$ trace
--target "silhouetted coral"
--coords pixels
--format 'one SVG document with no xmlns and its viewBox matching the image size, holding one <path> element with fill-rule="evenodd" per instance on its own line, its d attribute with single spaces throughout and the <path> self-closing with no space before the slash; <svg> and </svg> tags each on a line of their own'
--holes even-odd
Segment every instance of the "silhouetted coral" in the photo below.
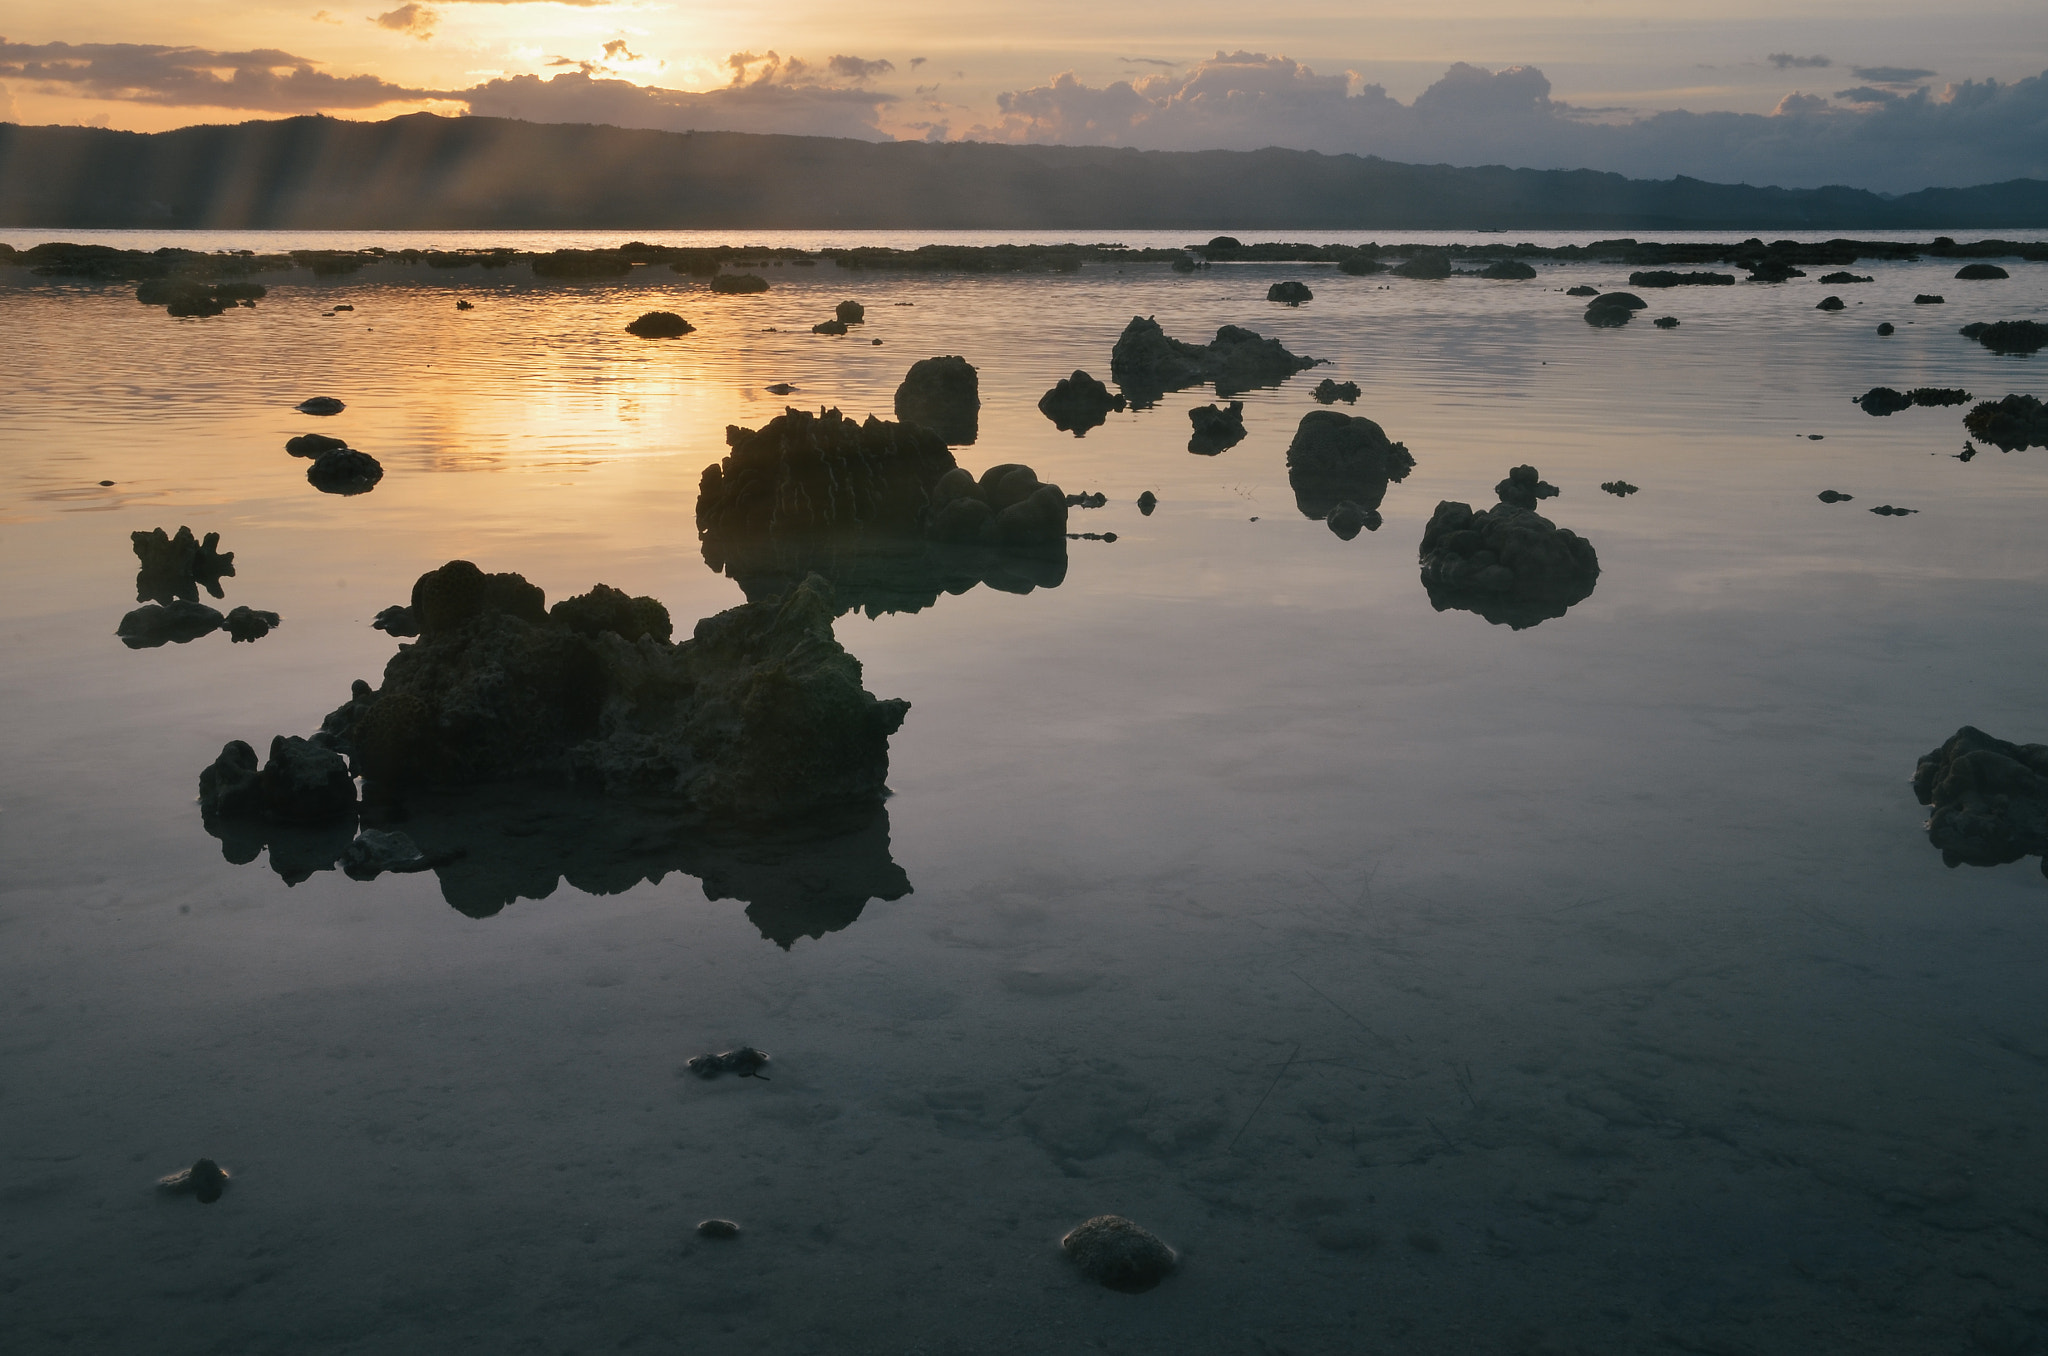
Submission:
<svg viewBox="0 0 2048 1356">
<path fill-rule="evenodd" d="M 1243 419 L 1243 401 L 1232 401 L 1224 408 L 1213 404 L 1191 408 L 1188 413 L 1193 427 L 1187 451 L 1199 455 L 1216 455 L 1240 442 L 1246 435 Z"/>
<path fill-rule="evenodd" d="M 1095 379 L 1086 371 L 1077 369 L 1070 376 L 1059 381 L 1040 398 L 1037 408 L 1062 431 L 1071 431 L 1078 437 L 1106 422 L 1109 413 L 1124 411 L 1127 403 L 1124 396 L 1111 393 L 1105 384 Z"/>
<path fill-rule="evenodd" d="M 131 533 L 132 547 L 141 564 L 136 579 L 137 601 L 168 604 L 178 600 L 196 601 L 202 585 L 214 599 L 224 596 L 219 580 L 235 575 L 234 553 L 218 551 L 219 533 L 207 533 L 203 540 L 196 539 L 190 528 L 182 525 L 172 537 L 161 528 Z"/>
<path fill-rule="evenodd" d="M 1279 341 L 1236 326 L 1223 325 L 1209 345 L 1195 345 L 1173 339 L 1150 317 L 1133 317 L 1117 341 L 1112 354 L 1112 375 L 1135 407 L 1141 407 L 1168 392 L 1211 381 L 1218 396 L 1226 398 L 1254 388 L 1279 384 L 1295 373 L 1315 365 L 1318 360 L 1290 353 Z"/>
<path fill-rule="evenodd" d="M 1328 521 L 1339 507 L 1347 503 L 1357 508 L 1359 526 L 1373 531 L 1380 527 L 1379 509 L 1390 482 L 1403 481 L 1416 463 L 1404 444 L 1392 442 L 1374 420 L 1330 410 L 1317 410 L 1303 416 L 1287 451 L 1288 478 L 1299 510 L 1306 517 Z M 1356 536 L 1355 531 L 1348 534 L 1333 524 L 1339 536 Z"/>
<path fill-rule="evenodd" d="M 949 445 L 971 445 L 976 441 L 980 405 L 977 370 L 963 358 L 951 355 L 921 359 L 913 364 L 895 393 L 894 408 L 898 420 L 930 428 Z"/>
</svg>

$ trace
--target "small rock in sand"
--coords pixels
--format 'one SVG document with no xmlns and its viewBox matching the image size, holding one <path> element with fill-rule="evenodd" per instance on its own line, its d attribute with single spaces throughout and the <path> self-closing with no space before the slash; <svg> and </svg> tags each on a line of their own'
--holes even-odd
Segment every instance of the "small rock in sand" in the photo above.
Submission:
<svg viewBox="0 0 2048 1356">
<path fill-rule="evenodd" d="M 738 1237 L 741 1231 L 737 1223 L 729 1220 L 713 1218 L 701 1221 L 696 1227 L 696 1232 L 702 1237 L 709 1239 L 732 1239 Z"/>
<path fill-rule="evenodd" d="M 1127 1293 L 1150 1291 L 1176 1268 L 1178 1260 L 1174 1251 L 1150 1232 L 1122 1216 L 1104 1215 L 1089 1219 L 1068 1233 L 1061 1241 L 1062 1251 L 1077 1264 L 1083 1275 L 1105 1287 Z"/>
</svg>

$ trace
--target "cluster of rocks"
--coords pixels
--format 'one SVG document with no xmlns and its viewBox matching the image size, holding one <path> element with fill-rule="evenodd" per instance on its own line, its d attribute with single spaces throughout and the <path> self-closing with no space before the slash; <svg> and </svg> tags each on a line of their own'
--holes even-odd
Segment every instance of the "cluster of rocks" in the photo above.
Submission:
<svg viewBox="0 0 2048 1356">
<path fill-rule="evenodd" d="M 1077 369 L 1069 377 L 1061 379 L 1039 399 L 1036 407 L 1062 431 L 1071 431 L 1078 439 L 1089 430 L 1102 425 L 1110 413 L 1124 411 L 1128 405 L 1123 395 L 1111 393 L 1105 384 L 1097 380 L 1084 370 Z"/>
<path fill-rule="evenodd" d="M 1968 391 L 1957 388 L 1922 387 L 1902 392 L 1893 388 L 1879 386 L 1853 399 L 1866 413 L 1875 416 L 1888 416 L 1915 406 L 1930 407 L 1943 407 L 1968 403 L 1973 397 Z"/>
<path fill-rule="evenodd" d="M 220 630 L 227 630 L 232 642 L 254 642 L 280 624 L 279 614 L 238 605 L 225 614 L 196 601 L 180 600 L 167 604 L 150 603 L 124 614 L 115 633 L 129 649 L 157 648 L 170 643 L 183 644 Z"/>
<path fill-rule="evenodd" d="M 1617 291 L 1598 294 L 1588 303 L 1584 312 L 1585 323 L 1595 327 L 1619 327 L 1628 324 L 1635 311 L 1646 308 L 1647 303 L 1632 293 Z"/>
<path fill-rule="evenodd" d="M 1191 408 L 1188 413 L 1193 427 L 1187 450 L 1193 454 L 1209 456 L 1217 455 L 1240 442 L 1247 435 L 1243 420 L 1243 401 L 1232 401 L 1226 406 L 1211 404 Z"/>
<path fill-rule="evenodd" d="M 1167 336 L 1155 319 L 1134 316 L 1117 340 L 1112 353 L 1112 375 L 1135 408 L 1143 406 L 1168 392 L 1212 382 L 1218 395 L 1225 398 L 1254 388 L 1275 385 L 1316 364 L 1318 360 L 1290 353 L 1279 341 L 1233 325 L 1222 326 L 1208 345 L 1190 344 Z"/>
<path fill-rule="evenodd" d="M 1402 481 L 1415 466 L 1414 458 L 1403 444 L 1392 442 L 1376 421 L 1331 410 L 1317 410 L 1303 415 L 1288 449 L 1285 463 L 1298 510 L 1307 518 L 1324 521 L 1339 538 L 1350 541 L 1363 530 L 1377 530 L 1383 523 L 1378 511 L 1390 484 Z"/>
<path fill-rule="evenodd" d="M 2036 396 L 2014 393 L 1999 400 L 1979 403 L 1964 418 L 1965 427 L 1974 437 L 1982 439 L 2007 452 L 2022 450 L 2035 446 L 2048 447 L 2048 407 Z"/>
<path fill-rule="evenodd" d="M 850 327 L 864 323 L 864 307 L 860 302 L 848 300 L 838 303 L 833 319 L 815 324 L 812 328 L 812 333 L 828 335 L 846 335 Z"/>
<path fill-rule="evenodd" d="M 1911 783 L 1919 803 L 1933 810 L 1926 827 L 1931 844 L 1941 851 L 1946 865 L 2000 866 L 2033 854 L 2043 856 L 2042 871 L 2048 875 L 2048 745 L 2017 745 L 1995 738 L 1971 726 L 1964 726 L 1942 745 L 1918 760 Z"/>
<path fill-rule="evenodd" d="M 2002 354 L 2030 354 L 2048 346 L 2048 324 L 2030 320 L 1990 322 L 1974 322 L 1958 330 L 1963 337 L 1975 340 L 1991 351 Z"/>
<path fill-rule="evenodd" d="M 640 338 L 659 339 L 678 338 L 693 332 L 695 327 L 679 314 L 662 309 L 645 313 L 624 327 L 628 333 Z"/>
<path fill-rule="evenodd" d="M 136 578 L 137 602 L 145 604 L 123 615 L 115 635 L 130 649 L 157 648 L 169 643 L 183 644 L 224 629 L 233 642 L 253 642 L 281 623 L 278 614 L 239 606 L 224 614 L 197 601 L 198 589 L 203 586 L 215 599 L 224 596 L 219 580 L 235 575 L 233 552 L 220 552 L 218 533 L 208 533 L 201 541 L 184 525 L 172 536 L 160 528 L 131 533 L 131 545 L 141 565 Z"/>
<path fill-rule="evenodd" d="M 978 437 L 979 394 L 977 369 L 960 356 L 948 355 L 919 360 L 912 365 L 894 395 L 894 409 L 898 420 L 930 429 L 948 445 L 972 445 Z"/>
<path fill-rule="evenodd" d="M 137 300 L 146 306 L 162 306 L 171 317 L 208 317 L 220 315 L 236 307 L 251 308 L 267 294 L 267 288 L 260 284 L 244 281 L 204 282 L 194 278 L 154 278 L 143 282 L 137 287 Z"/>
<path fill-rule="evenodd" d="M 308 481 L 321 492 L 346 496 L 369 492 L 382 478 L 384 473 L 380 463 L 371 455 L 349 447 L 345 439 L 317 433 L 307 433 L 290 438 L 284 447 L 291 455 L 310 458 L 307 474 Z"/>
<path fill-rule="evenodd" d="M 1355 403 L 1362 393 L 1357 383 L 1350 381 L 1339 383 L 1329 378 L 1325 378 L 1317 385 L 1312 394 L 1314 399 L 1319 403 L 1327 405 L 1341 401 L 1345 403 Z"/>
<path fill-rule="evenodd" d="M 1560 616 L 1592 592 L 1599 573 L 1598 558 L 1590 542 L 1538 515 L 1530 505 L 1547 489 L 1533 466 L 1515 467 L 1502 484 L 1503 501 L 1491 509 L 1476 511 L 1463 502 L 1441 501 L 1427 525 L 1420 546 L 1421 578 L 1433 606 L 1439 611 L 1454 607 L 1472 611 L 1492 622 L 1520 630 Z"/>
</svg>

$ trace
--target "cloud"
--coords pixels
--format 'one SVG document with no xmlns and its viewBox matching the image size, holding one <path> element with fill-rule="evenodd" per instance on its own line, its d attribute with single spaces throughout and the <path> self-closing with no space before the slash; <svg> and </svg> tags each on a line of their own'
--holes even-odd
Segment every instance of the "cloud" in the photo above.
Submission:
<svg viewBox="0 0 2048 1356">
<path fill-rule="evenodd" d="M 1936 76 L 1936 71 L 1920 68 L 1851 66 L 1851 71 L 1859 79 L 1879 84 L 1910 84 Z"/>
<path fill-rule="evenodd" d="M 462 93 L 472 114 L 550 123 L 593 123 L 648 129 L 758 132 L 887 140 L 879 126 L 881 110 L 894 102 L 894 96 L 870 90 L 819 83 L 812 68 L 800 61 L 738 53 L 727 64 L 736 72 L 729 86 L 705 92 L 688 92 L 639 85 L 578 70 L 545 80 L 533 75 L 494 79 Z"/>
<path fill-rule="evenodd" d="M 1553 99 L 1548 78 L 1531 66 L 1497 70 L 1459 63 L 1407 105 L 1348 75 L 1322 75 L 1288 58 L 1239 51 L 1202 62 L 1186 73 L 1088 86 L 1068 72 L 1041 86 L 999 95 L 997 121 L 968 129 L 969 139 L 1121 145 L 1152 149 L 1256 149 L 1271 145 L 1323 152 L 1368 154 L 1410 163 L 1497 164 L 1534 168 L 1593 168 L 1653 179 L 1684 175 L 1719 181 L 1810 187 L 1838 183 L 1888 191 L 2048 176 L 2048 73 L 2014 82 L 1962 82 L 1936 94 L 1923 87 L 1904 94 L 1872 87 L 1844 90 L 1837 104 L 1820 94 L 1790 92 L 1771 115 L 1673 111 L 1630 120 Z"/>
<path fill-rule="evenodd" d="M 920 56 L 911 58 L 909 62 L 909 66 L 913 71 L 926 62 L 928 58 Z"/>
<path fill-rule="evenodd" d="M 1183 63 L 1175 62 L 1157 58 L 1135 57 L 1120 57 L 1120 61 L 1125 64 L 1138 64 L 1155 66 L 1168 69 L 1178 69 Z"/>
<path fill-rule="evenodd" d="M 828 62 L 828 69 L 832 75 L 857 82 L 863 81 L 891 72 L 895 69 L 894 63 L 886 59 L 868 60 L 849 55 L 833 55 Z"/>
<path fill-rule="evenodd" d="M 627 40 L 616 39 L 605 42 L 602 49 L 605 61 L 639 61 L 644 59 L 640 55 L 630 52 Z"/>
<path fill-rule="evenodd" d="M 345 21 L 323 9 L 311 15 L 311 21 L 335 25 L 341 25 Z"/>
<path fill-rule="evenodd" d="M 364 109 L 392 103 L 448 98 L 448 92 L 398 86 L 371 75 L 339 77 L 316 70 L 317 62 L 273 49 L 225 53 L 195 48 L 131 44 L 19 44 L 0 38 L 0 78 L 25 81 L 45 90 L 93 98 L 160 105 L 222 108 L 279 113 L 300 113 L 331 109 Z"/>
<path fill-rule="evenodd" d="M 1767 58 L 1773 66 L 1781 70 L 1788 68 L 1825 68 L 1832 65 L 1831 59 L 1822 55 L 1800 56 L 1789 53 L 1772 53 Z"/>
<path fill-rule="evenodd" d="M 407 3 L 394 10 L 373 17 L 372 22 L 386 29 L 404 33 L 423 41 L 433 37 L 432 27 L 440 18 L 436 12 L 418 3 Z"/>
</svg>

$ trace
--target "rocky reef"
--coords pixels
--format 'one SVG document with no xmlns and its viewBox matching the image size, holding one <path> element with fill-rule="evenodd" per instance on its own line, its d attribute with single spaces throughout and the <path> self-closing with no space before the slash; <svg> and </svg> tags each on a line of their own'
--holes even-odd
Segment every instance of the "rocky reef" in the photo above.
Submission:
<svg viewBox="0 0 2048 1356">
<path fill-rule="evenodd" d="M 1218 396 L 1226 398 L 1250 389 L 1280 384 L 1295 373 L 1314 366 L 1318 360 L 1290 353 L 1279 341 L 1236 326 L 1222 326 L 1208 345 L 1191 344 L 1168 337 L 1155 319 L 1135 316 L 1119 337 L 1112 351 L 1112 376 L 1135 407 L 1142 408 L 1167 393 L 1203 383 L 1213 383 Z"/>
<path fill-rule="evenodd" d="M 1325 521 L 1337 535 L 1349 541 L 1361 530 L 1377 530 L 1382 523 L 1378 511 L 1390 484 L 1404 480 L 1416 463 L 1405 445 L 1391 441 L 1376 421 L 1331 410 L 1317 410 L 1302 416 L 1286 456 L 1289 481 L 1299 510 L 1305 517 Z"/>
<path fill-rule="evenodd" d="M 1873 387 L 1864 395 L 1852 398 L 1866 414 L 1883 417 L 1917 406 L 1940 407 L 1967 403 L 1973 398 L 1968 391 L 1957 388 L 1922 387 L 1902 392 L 1891 387 Z"/>
<path fill-rule="evenodd" d="M 2017 745 L 1994 738 L 1972 726 L 1964 726 L 1942 745 L 1919 759 L 1911 782 L 1919 803 L 1933 809 L 1926 827 L 1931 844 L 1941 851 L 1946 865 L 2000 866 L 2030 855 L 2043 855 L 2042 871 L 2048 875 L 2048 745 Z"/>
<path fill-rule="evenodd" d="M 224 597 L 219 580 L 235 575 L 234 552 L 219 552 L 219 533 L 207 533 L 201 541 L 188 526 L 181 526 L 173 537 L 160 528 L 131 533 L 132 548 L 141 565 L 136 578 L 136 601 L 168 604 L 181 600 L 196 602 L 200 586 L 214 598 Z"/>
<path fill-rule="evenodd" d="M 726 432 L 729 455 L 703 472 L 695 511 L 700 537 L 855 531 L 920 537 L 930 523 L 930 491 L 956 464 L 942 437 L 923 424 L 869 419 L 857 424 L 834 408 L 812 413 L 790 408 L 757 431 L 731 425 Z"/>
<path fill-rule="evenodd" d="M 1191 408 L 1188 412 L 1192 428 L 1187 450 L 1193 454 L 1209 456 L 1217 455 L 1240 442 L 1246 435 L 1243 419 L 1243 401 L 1232 401 L 1226 406 L 1211 404 Z"/>
<path fill-rule="evenodd" d="M 1078 437 L 1103 424 L 1110 413 L 1122 411 L 1128 406 L 1124 395 L 1111 393 L 1105 384 L 1095 379 L 1087 371 L 1077 369 L 1070 376 L 1059 381 L 1040 398 L 1037 408 L 1062 431 L 1071 431 Z"/>
<path fill-rule="evenodd" d="M 2006 452 L 2017 451 L 2035 446 L 2048 447 L 2048 406 L 2035 396 L 2015 393 L 1998 400 L 1979 403 L 1964 418 L 1965 427 L 1973 437 L 1986 441 Z"/>
<path fill-rule="evenodd" d="M 637 337 L 655 339 L 678 338 L 693 332 L 695 327 L 677 313 L 661 310 L 646 312 L 628 324 L 625 328 L 628 333 Z"/>
<path fill-rule="evenodd" d="M 962 357 L 951 355 L 921 359 L 913 364 L 895 393 L 894 408 L 898 420 L 930 429 L 949 445 L 971 445 L 977 440 L 980 403 L 977 370 Z"/>
<path fill-rule="evenodd" d="M 1441 501 L 1426 527 L 1420 548 L 1421 578 L 1433 606 L 1439 611 L 1455 608 L 1473 611 L 1490 622 L 1521 630 L 1560 616 L 1592 592 L 1600 570 L 1591 543 L 1525 507 L 1507 502 L 1477 512 L 1463 502 Z M 1503 484 L 1521 488 L 1541 484 L 1533 467 L 1517 467 Z"/>
<path fill-rule="evenodd" d="M 1963 337 L 1975 340 L 1996 354 L 2030 354 L 2048 346 L 2048 324 L 2031 320 L 1976 322 L 1962 327 L 1959 332 Z"/>
</svg>

